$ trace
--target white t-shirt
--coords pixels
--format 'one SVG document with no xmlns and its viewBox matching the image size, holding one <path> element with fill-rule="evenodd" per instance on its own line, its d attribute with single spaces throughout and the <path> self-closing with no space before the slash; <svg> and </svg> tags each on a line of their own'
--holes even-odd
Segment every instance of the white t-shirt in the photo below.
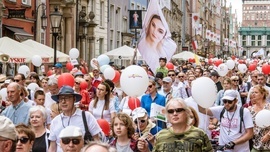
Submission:
<svg viewBox="0 0 270 152">
<path fill-rule="evenodd" d="M 210 140 L 211 138 L 211 132 L 208 128 L 210 116 L 204 114 L 199 112 L 198 108 L 198 104 L 196 103 L 192 97 L 187 98 L 185 99 L 185 103 L 189 106 L 195 109 L 198 115 L 199 119 L 199 124 L 198 128 L 199 128 L 205 131 L 209 138 Z"/>
<path fill-rule="evenodd" d="M 105 100 L 98 100 L 96 107 L 95 109 L 94 106 L 94 101 L 91 101 L 90 103 L 89 110 L 93 115 L 96 119 L 101 119 L 102 113 L 103 112 L 103 119 L 107 120 L 110 124 L 111 120 L 111 114 L 115 112 L 116 112 L 114 104 L 115 103 L 110 101 L 109 105 L 109 109 L 107 110 L 104 109 L 103 111 L 103 108 L 105 105 Z"/>
<path fill-rule="evenodd" d="M 85 134 L 85 130 L 83 121 L 82 116 L 82 110 L 78 109 L 76 109 L 75 113 L 70 117 L 63 115 L 63 113 L 62 113 L 54 118 L 51 123 L 50 130 L 49 140 L 52 141 L 56 141 L 57 147 L 57 152 L 62 152 L 62 149 L 60 145 L 60 140 L 59 135 L 62 129 L 63 130 L 65 127 L 70 126 L 75 126 L 81 128 L 83 132 L 83 134 Z M 92 136 L 94 136 L 98 134 L 102 131 L 96 120 L 91 113 L 87 112 L 85 112 L 86 119 L 89 130 Z"/>
<path fill-rule="evenodd" d="M 240 127 L 240 107 L 238 104 L 235 112 L 228 112 L 226 109 L 223 115 L 223 117 L 220 124 L 220 130 L 219 145 L 224 145 L 239 138 L 245 134 L 246 133 L 245 130 L 247 128 L 253 128 L 252 116 L 249 110 L 245 108 L 243 114 L 243 121 L 244 123 L 242 125 L 242 133 L 239 133 Z M 249 148 L 249 141 L 246 141 L 245 143 L 237 145 L 235 145 L 234 149 L 231 151 L 234 152 L 245 152 L 250 151 Z M 223 108 L 223 106 L 217 106 L 209 108 L 213 114 L 215 118 L 217 118 L 220 122 L 220 114 Z"/>
<path fill-rule="evenodd" d="M 52 96 L 50 92 L 47 92 L 45 95 L 45 101 L 44 106 L 49 109 L 51 109 L 51 105 L 54 103 L 56 103 L 56 101 L 55 101 L 50 97 Z"/>
</svg>

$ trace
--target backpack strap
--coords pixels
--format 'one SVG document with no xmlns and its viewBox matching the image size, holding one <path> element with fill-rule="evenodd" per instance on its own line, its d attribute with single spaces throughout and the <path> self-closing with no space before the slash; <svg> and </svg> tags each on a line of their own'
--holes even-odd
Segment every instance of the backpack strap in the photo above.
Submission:
<svg viewBox="0 0 270 152">
<path fill-rule="evenodd" d="M 241 107 L 240 110 L 240 128 L 239 133 L 242 133 L 242 121 L 244 124 L 243 115 L 244 107 Z"/>
<path fill-rule="evenodd" d="M 251 82 L 247 82 L 247 91 L 249 91 L 251 87 Z"/>
<path fill-rule="evenodd" d="M 86 119 L 85 112 L 86 111 L 82 111 L 83 125 L 84 123 L 85 132 L 89 132 L 89 131 Z"/>
<path fill-rule="evenodd" d="M 225 107 L 224 107 L 221 112 L 220 115 L 220 123 L 221 121 L 221 120 L 223 116 L 223 115 L 225 112 Z"/>
</svg>

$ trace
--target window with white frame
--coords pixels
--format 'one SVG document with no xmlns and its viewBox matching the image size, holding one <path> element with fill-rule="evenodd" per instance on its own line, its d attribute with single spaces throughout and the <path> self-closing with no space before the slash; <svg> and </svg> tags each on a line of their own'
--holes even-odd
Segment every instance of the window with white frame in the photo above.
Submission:
<svg viewBox="0 0 270 152">
<path fill-rule="evenodd" d="M 270 46 L 270 35 L 267 35 L 267 46 Z"/>
<path fill-rule="evenodd" d="M 114 12 L 114 5 L 111 5 L 110 8 L 110 19 L 109 17 L 110 21 L 110 28 L 113 28 L 114 26 L 114 20 L 115 22 L 114 17 L 115 13 Z"/>
<path fill-rule="evenodd" d="M 31 5 L 31 0 L 22 0 L 22 3 L 26 5 Z M 15 0 L 15 1 L 16 1 L 17 0 Z"/>
<path fill-rule="evenodd" d="M 248 36 L 244 35 L 242 37 L 242 46 L 246 46 L 246 43 L 247 37 Z"/>
<path fill-rule="evenodd" d="M 255 46 L 256 39 L 254 34 L 253 36 L 252 34 L 251 39 L 251 46 Z"/>
<path fill-rule="evenodd" d="M 263 36 L 259 35 L 257 37 L 257 46 L 262 46 L 262 37 Z"/>
<path fill-rule="evenodd" d="M 45 44 L 45 33 L 43 29 L 42 30 L 40 34 L 40 42 L 41 44 Z"/>
<path fill-rule="evenodd" d="M 105 12 L 104 7 L 104 1 L 102 0 L 100 2 L 100 26 L 103 27 L 104 25 L 104 14 L 105 16 L 104 10 Z"/>
</svg>

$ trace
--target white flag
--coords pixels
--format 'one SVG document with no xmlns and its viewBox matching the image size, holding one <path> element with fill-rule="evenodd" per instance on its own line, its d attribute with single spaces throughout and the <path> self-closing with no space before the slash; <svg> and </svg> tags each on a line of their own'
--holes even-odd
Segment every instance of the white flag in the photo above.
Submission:
<svg viewBox="0 0 270 152">
<path fill-rule="evenodd" d="M 197 28 L 198 27 L 200 16 L 199 18 L 199 13 L 192 13 L 192 26 L 193 28 Z"/>
<path fill-rule="evenodd" d="M 196 30 L 196 35 L 202 35 L 202 24 L 198 24 L 197 28 L 195 28 Z"/>
</svg>

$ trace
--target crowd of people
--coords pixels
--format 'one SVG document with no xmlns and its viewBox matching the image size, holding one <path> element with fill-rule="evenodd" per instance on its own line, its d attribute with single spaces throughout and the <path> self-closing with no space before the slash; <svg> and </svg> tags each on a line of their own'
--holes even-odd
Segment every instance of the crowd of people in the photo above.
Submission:
<svg viewBox="0 0 270 152">
<path fill-rule="evenodd" d="M 0 108 L 0 152 L 7 152 L 79 152 L 88 152 L 92 151 L 107 152 L 150 152 L 173 152 L 177 151 L 198 152 L 222 151 L 235 152 L 265 152 L 270 151 L 270 126 L 263 128 L 258 126 L 255 121 L 256 114 L 262 110 L 270 108 L 270 101 L 268 77 L 257 70 L 240 73 L 236 67 L 228 72 L 226 76 L 220 77 L 218 72 L 202 60 L 200 66 L 187 62 L 176 65 L 174 69 L 167 69 L 166 64 L 166 58 L 160 58 L 158 67 L 154 75 L 147 65 L 142 65 L 149 77 L 148 87 L 144 94 L 137 98 L 140 102 L 140 107 L 133 108 L 129 106 L 130 97 L 123 92 L 119 81 L 106 80 L 98 67 L 84 74 L 80 71 L 73 72 L 74 86 L 65 85 L 58 87 L 58 78 L 63 72 L 63 65 L 58 63 L 54 66 L 55 74 L 48 77 L 31 72 L 28 76 L 18 73 L 13 77 L 0 76 L 1 89 L 6 88 L 7 97 L 1 97 Z M 201 77 L 209 77 L 216 84 L 217 92 L 217 99 L 211 107 L 205 108 L 197 103 L 193 97 L 192 82 Z M 151 116 L 153 111 L 153 103 L 161 107 L 166 119 L 162 120 Z M 36 83 L 39 87 L 32 91 L 26 86 L 31 83 Z M 99 119 L 109 123 L 110 131 L 104 129 L 104 124 L 99 123 Z M 82 89 L 80 84 L 84 82 L 88 83 L 86 89 Z M 110 65 L 116 70 L 122 71 L 115 66 Z"/>
</svg>

